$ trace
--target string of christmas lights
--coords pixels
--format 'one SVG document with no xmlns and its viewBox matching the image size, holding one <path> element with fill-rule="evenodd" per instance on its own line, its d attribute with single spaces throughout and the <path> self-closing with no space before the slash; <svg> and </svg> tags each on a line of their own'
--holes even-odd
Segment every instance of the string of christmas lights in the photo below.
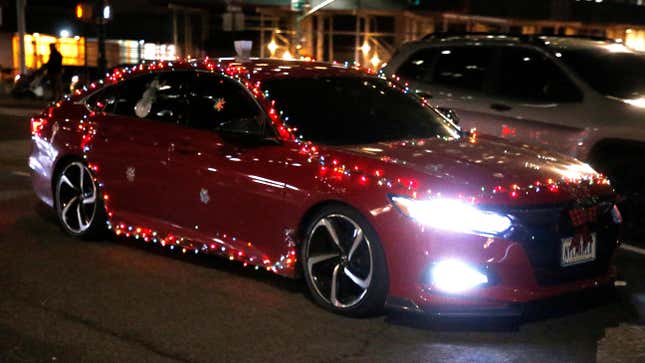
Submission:
<svg viewBox="0 0 645 363">
<path fill-rule="evenodd" d="M 238 63 L 223 64 L 206 59 L 201 61 L 189 60 L 167 61 L 116 69 L 104 79 L 92 83 L 74 92 L 73 96 L 66 95 L 64 100 L 68 101 L 81 98 L 103 86 L 116 83 L 137 74 L 163 70 L 194 69 L 216 73 L 239 82 L 245 86 L 265 109 L 273 125 L 282 139 L 296 143 L 308 162 L 318 164 L 318 177 L 330 182 L 352 180 L 363 186 L 371 185 L 384 188 L 408 191 L 413 198 L 437 196 L 441 194 L 425 190 L 423 196 L 418 194 L 420 190 L 419 183 L 413 178 L 386 174 L 382 169 L 364 169 L 342 158 L 349 158 L 330 151 L 305 139 L 304 135 L 298 134 L 297 128 L 288 126 L 288 116 L 276 108 L 275 100 L 271 100 L 269 93 L 261 89 L 261 82 L 252 82 L 252 71 L 247 67 Z M 230 234 L 218 233 L 212 242 L 197 241 L 184 236 L 180 236 L 164 231 L 153 230 L 144 226 L 133 225 L 124 220 L 116 223 L 114 213 L 110 208 L 110 197 L 106 191 L 108 187 L 101 180 L 99 166 L 91 161 L 92 140 L 96 134 L 96 126 L 92 119 L 96 116 L 96 111 L 90 111 L 79 120 L 78 130 L 81 135 L 80 147 L 96 182 L 102 192 L 102 202 L 107 218 L 107 227 L 118 237 L 132 238 L 184 253 L 199 253 L 220 255 L 248 266 L 281 274 L 293 275 L 296 264 L 296 243 L 291 236 L 285 236 L 285 252 L 275 260 L 271 260 L 266 256 L 245 252 L 243 248 L 250 249 L 254 244 L 249 241 L 242 241 Z M 527 185 L 509 184 L 511 185 L 482 186 L 476 195 L 460 195 L 456 197 L 476 203 L 484 199 L 502 195 L 514 199 L 533 193 L 547 192 L 556 193 L 565 186 L 575 194 L 577 188 L 584 184 L 590 185 L 597 184 L 608 185 L 609 181 L 603 175 L 590 173 L 571 178 L 537 180 Z M 46 119 L 42 120 L 35 118 L 32 122 L 32 134 L 38 135 L 46 123 Z M 388 81 L 388 85 L 405 93 L 409 92 L 408 84 L 400 85 L 396 82 Z M 474 131 L 467 136 L 466 141 L 473 144 L 478 143 L 478 133 Z M 401 145 L 415 145 L 424 141 L 406 140 Z M 60 107 L 61 103 L 57 102 L 50 107 L 45 116 L 52 116 L 52 107 Z M 426 107 L 431 107 L 425 98 L 419 98 Z M 385 162 L 396 163 L 396 160 L 381 158 Z"/>
</svg>

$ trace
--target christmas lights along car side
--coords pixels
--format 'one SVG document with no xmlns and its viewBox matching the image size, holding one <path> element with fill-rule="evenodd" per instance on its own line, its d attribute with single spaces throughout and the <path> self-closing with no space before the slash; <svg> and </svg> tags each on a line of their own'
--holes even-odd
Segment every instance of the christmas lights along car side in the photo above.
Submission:
<svg viewBox="0 0 645 363">
<path fill-rule="evenodd" d="M 247 266 L 291 277 L 303 276 L 315 301 L 330 311 L 356 316 L 371 314 L 386 306 L 425 313 L 517 315 L 522 303 L 610 283 L 615 273 L 610 263 L 618 242 L 619 214 L 609 182 L 587 165 L 563 155 L 461 130 L 405 87 L 351 68 L 314 62 L 258 60 L 243 62 L 208 60 L 153 63 L 119 70 L 56 103 L 31 120 L 33 147 L 29 160 L 36 194 L 57 212 L 63 229 L 72 235 L 89 239 L 106 229 L 119 236 L 186 253 L 222 255 Z"/>
</svg>

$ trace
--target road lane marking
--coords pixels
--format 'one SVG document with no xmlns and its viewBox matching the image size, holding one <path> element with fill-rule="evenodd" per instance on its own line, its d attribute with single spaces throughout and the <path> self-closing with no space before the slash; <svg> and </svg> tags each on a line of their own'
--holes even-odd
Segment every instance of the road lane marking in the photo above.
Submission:
<svg viewBox="0 0 645 363">
<path fill-rule="evenodd" d="M 623 244 L 620 245 L 621 248 L 625 250 L 643 255 L 645 255 L 645 249 L 643 248 L 638 247 L 623 243 Z"/>
</svg>

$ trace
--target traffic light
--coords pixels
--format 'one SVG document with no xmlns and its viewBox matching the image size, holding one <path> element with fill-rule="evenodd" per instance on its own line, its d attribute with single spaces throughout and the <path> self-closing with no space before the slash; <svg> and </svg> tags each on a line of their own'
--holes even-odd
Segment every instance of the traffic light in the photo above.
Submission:
<svg viewBox="0 0 645 363">
<path fill-rule="evenodd" d="M 79 20 L 83 21 L 90 22 L 93 20 L 93 7 L 91 4 L 87 3 L 78 3 L 75 7 L 75 17 Z"/>
<path fill-rule="evenodd" d="M 109 4 L 105 4 L 102 10 L 103 18 L 103 20 L 110 20 L 112 16 L 111 11 L 111 7 Z"/>
</svg>

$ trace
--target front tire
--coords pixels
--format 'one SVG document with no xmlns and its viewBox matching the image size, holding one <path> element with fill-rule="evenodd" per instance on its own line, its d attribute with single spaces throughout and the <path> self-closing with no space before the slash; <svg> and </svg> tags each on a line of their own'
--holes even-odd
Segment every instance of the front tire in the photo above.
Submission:
<svg viewBox="0 0 645 363">
<path fill-rule="evenodd" d="M 351 208 L 341 205 L 326 206 L 313 215 L 305 230 L 305 238 L 301 246 L 301 258 L 305 279 L 314 301 L 329 311 L 355 317 L 361 317 L 373 315 L 382 311 L 388 290 L 388 276 L 385 257 L 381 244 L 375 232 L 363 216 Z"/>
<path fill-rule="evenodd" d="M 55 209 L 62 228 L 70 235 L 87 239 L 94 239 L 99 237 L 105 232 L 106 218 L 96 182 L 90 169 L 80 161 L 72 161 L 64 166 L 56 176 L 54 188 Z"/>
</svg>

